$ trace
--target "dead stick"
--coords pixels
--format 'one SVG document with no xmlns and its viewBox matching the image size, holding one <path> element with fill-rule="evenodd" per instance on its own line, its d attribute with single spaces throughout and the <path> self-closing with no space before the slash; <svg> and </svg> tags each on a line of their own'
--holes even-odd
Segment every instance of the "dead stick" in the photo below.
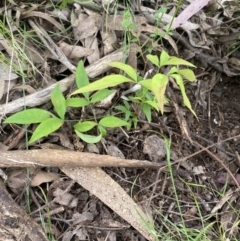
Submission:
<svg viewBox="0 0 240 241">
<path fill-rule="evenodd" d="M 145 167 L 154 168 L 161 167 L 167 163 L 155 163 L 147 161 L 135 160 L 131 160 L 123 159 L 107 155 L 100 155 L 91 153 L 77 152 L 65 150 L 45 149 L 40 149 L 36 150 L 32 150 L 4 151 L 0 152 L 0 167 L 21 167 L 44 166 L 71 167 Z"/>
</svg>

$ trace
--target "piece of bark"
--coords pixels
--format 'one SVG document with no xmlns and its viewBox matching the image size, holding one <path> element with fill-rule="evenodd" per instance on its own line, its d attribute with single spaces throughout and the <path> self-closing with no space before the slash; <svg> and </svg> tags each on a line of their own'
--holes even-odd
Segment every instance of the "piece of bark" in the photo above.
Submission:
<svg viewBox="0 0 240 241">
<path fill-rule="evenodd" d="M 68 150 L 42 149 L 38 149 L 36 150 L 29 150 L 7 151 L 0 151 L 0 167 L 25 167 L 40 166 L 38 167 L 46 166 L 69 167 L 140 167 L 144 167 L 155 168 L 160 167 L 166 164 L 165 162 L 159 163 L 153 163 L 148 161 L 136 160 L 129 160 L 107 155 L 100 155 L 91 153 L 70 151 Z"/>
<path fill-rule="evenodd" d="M 34 241 L 38 240 L 45 241 L 49 241 L 41 228 L 41 227 L 30 218 L 25 211 L 16 204 L 7 191 L 2 181 L 0 181 L 0 214 L 1 212 L 0 219 L 0 240 L 17 241 L 17 240 L 22 241 L 28 240 L 29 241 Z"/>
<path fill-rule="evenodd" d="M 73 74 L 68 77 L 44 89 L 27 96 L 22 98 L 20 98 L 11 102 L 6 104 L 0 105 L 0 117 L 10 113 L 14 113 L 24 108 L 24 106 L 33 107 L 41 105 L 49 101 L 50 99 L 51 93 L 55 86 L 56 86 L 59 82 L 61 91 L 64 92 L 73 84 L 75 79 L 75 74 L 74 76 Z M 89 77 L 92 78 L 96 77 L 110 69 L 110 68 L 111 67 L 106 64 L 112 61 L 121 61 L 123 58 L 123 56 L 129 54 L 127 53 L 123 53 L 122 49 L 120 49 L 104 57 L 98 61 L 87 67 L 86 66 L 86 71 Z"/>
</svg>

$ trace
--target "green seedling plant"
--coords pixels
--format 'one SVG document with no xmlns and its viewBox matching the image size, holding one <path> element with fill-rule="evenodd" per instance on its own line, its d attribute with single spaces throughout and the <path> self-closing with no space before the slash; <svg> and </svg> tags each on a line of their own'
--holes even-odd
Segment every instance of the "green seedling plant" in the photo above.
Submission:
<svg viewBox="0 0 240 241">
<path fill-rule="evenodd" d="M 172 66 L 166 74 L 160 73 L 155 74 L 151 79 L 140 80 L 135 70 L 130 66 L 126 64 L 119 62 L 112 62 L 108 64 L 112 67 L 115 67 L 125 72 L 128 77 L 120 74 L 116 74 L 107 76 L 88 85 L 78 89 L 72 93 L 72 95 L 94 91 L 100 90 L 116 86 L 123 83 L 128 82 L 134 84 L 139 84 L 142 88 L 142 92 L 146 89 L 155 95 L 156 103 L 152 100 L 143 102 L 149 104 L 153 108 L 159 111 L 163 114 L 164 112 L 164 105 L 166 102 L 165 92 L 170 78 L 175 80 L 180 89 L 183 98 L 183 102 L 186 107 L 197 117 L 186 94 L 184 80 L 185 79 L 191 82 L 196 79 L 194 72 L 190 69 L 180 69 L 179 66 L 180 65 L 192 67 L 196 67 L 189 62 L 177 57 L 173 56 L 169 56 L 168 53 L 163 50 L 159 57 L 151 54 L 147 55 L 147 59 L 157 67 L 159 72 L 163 67 Z"/>
<path fill-rule="evenodd" d="M 64 122 L 69 120 L 66 119 L 66 113 L 68 107 L 82 107 L 93 104 L 102 100 L 109 96 L 113 91 L 108 89 L 104 88 L 95 92 L 94 94 L 90 96 L 89 92 L 85 92 L 82 97 L 75 97 L 65 98 L 62 93 L 60 89 L 60 85 L 58 83 L 53 90 L 51 94 L 51 101 L 55 110 L 56 114 L 39 108 L 34 108 L 26 110 L 21 111 L 11 116 L 4 121 L 4 123 L 27 124 L 38 124 L 29 141 L 29 143 L 33 143 L 41 138 L 50 134 L 54 132 L 63 126 Z M 106 128 L 114 128 L 126 126 L 128 127 L 130 126 L 128 122 L 117 117 L 113 116 L 107 116 L 100 119 L 99 122 L 95 121 L 81 121 L 77 123 L 73 126 L 75 131 L 79 138 L 88 143 L 96 143 L 100 141 L 102 137 L 107 134 Z M 82 61 L 80 61 L 77 68 L 76 73 L 76 81 L 77 87 L 81 89 L 89 85 L 89 80 Z M 98 136 L 91 135 L 85 134 L 94 128 L 95 126 L 98 130 Z"/>
<path fill-rule="evenodd" d="M 79 108 L 89 106 L 104 99 L 112 94 L 113 90 L 108 88 L 117 86 L 123 83 L 130 83 L 140 85 L 141 89 L 136 92 L 129 100 L 136 105 L 138 110 L 142 110 L 149 122 L 151 121 L 151 114 L 153 109 L 159 111 L 163 114 L 164 110 L 164 103 L 166 102 L 165 93 L 170 77 L 174 79 L 180 88 L 184 103 L 195 116 L 196 115 L 186 94 L 183 79 L 184 78 L 190 81 L 195 80 L 195 76 L 192 70 L 188 69 L 181 69 L 177 66 L 182 65 L 193 67 L 195 66 L 185 60 L 169 55 L 163 50 L 160 56 L 150 55 L 147 56 L 148 60 L 158 67 L 159 71 L 163 66 L 174 66 L 165 74 L 157 73 L 150 79 L 141 80 L 134 69 L 129 65 L 119 62 L 113 62 L 109 63 L 110 66 L 118 68 L 124 72 L 128 77 L 121 74 L 115 74 L 106 76 L 92 83 L 90 83 L 82 61 L 79 62 L 76 72 L 76 84 L 78 89 L 65 98 L 58 83 L 53 89 L 51 95 L 51 99 L 55 112 L 52 112 L 38 108 L 34 108 L 21 111 L 7 118 L 3 123 L 30 124 L 38 124 L 29 141 L 30 144 L 56 131 L 63 126 L 64 122 L 69 121 L 73 122 L 75 120 L 68 120 L 66 117 L 68 107 Z M 106 116 L 100 119 L 75 121 L 74 130 L 80 139 L 88 143 L 98 143 L 107 133 L 107 128 L 127 127 L 129 129 L 133 123 L 136 128 L 138 116 L 132 109 L 131 106 L 127 101 L 123 101 L 123 105 L 116 106 L 116 110 L 118 110 L 125 114 L 125 120 L 112 115 Z M 98 135 L 90 135 L 87 133 L 96 127 Z"/>
</svg>

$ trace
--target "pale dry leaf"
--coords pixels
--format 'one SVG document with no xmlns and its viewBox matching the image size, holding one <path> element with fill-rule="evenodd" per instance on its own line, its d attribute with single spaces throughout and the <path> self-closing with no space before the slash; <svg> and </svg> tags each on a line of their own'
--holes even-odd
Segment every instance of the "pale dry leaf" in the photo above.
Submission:
<svg viewBox="0 0 240 241">
<path fill-rule="evenodd" d="M 221 221 L 220 219 L 221 225 L 222 230 L 223 228 L 224 234 L 230 239 L 228 240 L 232 240 L 232 236 L 237 234 L 238 230 L 238 225 L 239 221 L 238 214 L 235 210 L 239 210 L 239 201 L 238 203 L 239 194 L 237 193 L 236 192 L 224 206 L 223 206 L 221 214 Z"/>
<path fill-rule="evenodd" d="M 205 6 L 207 5 L 210 0 L 204 0 L 200 1 L 198 0 L 194 0 L 178 15 L 179 16 L 175 18 L 172 25 L 171 26 L 172 29 L 176 29 L 177 27 L 181 26 L 190 18 L 199 11 Z"/>
<path fill-rule="evenodd" d="M 81 14 L 77 17 L 79 18 L 75 21 L 77 21 L 76 26 L 73 26 L 73 31 L 74 39 L 77 40 L 83 40 L 95 34 L 98 30 L 98 28 L 96 27 L 94 19 L 90 16 L 88 16 L 85 14 Z"/>
<path fill-rule="evenodd" d="M 113 51 L 114 49 L 114 45 L 116 45 L 117 41 L 117 37 L 115 31 L 109 30 L 111 31 L 106 31 L 102 30 L 101 32 L 100 30 L 102 40 L 103 42 L 103 47 L 104 55 L 106 55 Z"/>
<path fill-rule="evenodd" d="M 27 40 L 25 44 L 23 39 L 19 39 L 21 40 L 19 41 L 25 45 L 21 47 L 23 48 L 25 53 L 29 60 L 28 62 L 33 62 L 35 64 L 43 64 L 44 60 L 44 52 L 41 48 L 37 48 L 32 44 L 31 43 L 31 42 Z"/>
<path fill-rule="evenodd" d="M 73 221 L 73 223 L 74 225 L 79 224 L 82 222 L 89 221 L 93 221 L 94 217 L 93 213 L 85 211 L 81 213 L 77 212 L 75 212 L 72 217 Z"/>
<path fill-rule="evenodd" d="M 124 159 L 125 159 L 125 157 L 121 150 L 113 143 L 114 142 L 109 141 L 105 144 L 106 146 L 106 147 L 108 155 L 118 157 Z"/>
<path fill-rule="evenodd" d="M 87 142 L 86 148 L 87 152 L 92 153 L 100 154 L 98 153 L 100 153 L 99 149 L 96 144 L 88 143 Z"/>
<path fill-rule="evenodd" d="M 65 8 L 67 9 L 57 9 L 55 8 L 54 10 L 49 12 L 49 14 L 55 17 L 65 21 L 69 21 L 71 12 L 70 13 L 69 9 Z"/>
<path fill-rule="evenodd" d="M 62 42 L 58 44 L 60 48 L 66 56 L 67 58 L 72 59 L 78 59 L 78 60 L 86 56 L 88 56 L 92 54 L 94 52 L 93 49 L 85 48 L 81 46 L 71 45 L 68 44 L 64 42 Z"/>
<path fill-rule="evenodd" d="M 137 44 L 135 43 L 131 43 L 133 44 L 130 44 L 129 56 L 127 60 L 127 64 L 131 66 L 135 71 L 137 70 L 138 60 L 137 54 L 139 50 L 139 48 Z"/>
<path fill-rule="evenodd" d="M 58 29 L 63 32 L 65 31 L 63 26 L 60 24 L 53 18 L 48 14 L 46 13 L 34 11 L 30 11 L 32 12 L 29 12 L 25 14 L 24 14 L 22 18 L 34 17 L 38 17 L 46 20 L 56 27 Z"/>
<path fill-rule="evenodd" d="M 149 219 L 141 210 L 128 194 L 123 190 L 121 186 L 117 183 L 100 168 L 71 168 L 65 167 L 61 169 L 64 173 L 98 198 L 115 212 L 124 219 L 145 237 L 148 241 L 154 241 L 155 239 L 153 234 L 144 227 L 148 222 L 149 224 Z"/>
<path fill-rule="evenodd" d="M 212 210 L 211 213 L 212 214 L 216 213 L 219 209 L 221 209 L 224 204 L 229 201 L 229 200 L 232 196 L 234 191 L 232 190 L 234 189 L 230 189 L 225 193 L 224 198 L 223 196 Z"/>
<path fill-rule="evenodd" d="M 53 193 L 53 194 L 55 197 L 53 201 L 56 203 L 61 204 L 59 205 L 69 206 L 71 203 L 75 198 L 73 195 L 59 188 L 57 188 Z"/>
<path fill-rule="evenodd" d="M 161 138 L 154 134 L 154 135 L 149 136 L 144 140 L 143 145 L 144 143 L 143 152 L 144 154 L 148 154 L 149 157 L 151 161 L 155 162 L 162 161 L 160 160 L 166 156 L 166 146 L 165 141 Z"/>
<path fill-rule="evenodd" d="M 188 22 L 190 21 L 186 21 L 180 26 L 185 30 L 195 30 L 199 28 L 200 26 L 199 24 Z M 170 15 L 165 13 L 166 14 L 159 13 L 158 18 L 162 20 L 160 21 L 166 24 L 170 24 L 171 23 L 173 19 L 175 20 L 175 18 L 172 18 L 174 17 Z M 142 6 L 140 6 L 140 8 L 142 12 L 146 13 L 145 16 L 148 17 L 148 14 L 152 20 L 153 18 L 153 17 L 156 12 L 155 10 Z"/>
<path fill-rule="evenodd" d="M 30 184 L 32 186 L 38 186 L 42 184 L 43 183 L 53 182 L 54 181 L 59 179 L 60 178 L 59 174 L 55 173 L 47 172 L 41 170 L 35 175 L 34 176 Z"/>
<path fill-rule="evenodd" d="M 29 168 L 29 177 L 26 171 L 26 169 L 21 169 L 12 171 L 8 173 L 8 179 L 7 183 L 9 187 L 13 190 L 15 189 L 15 190 L 24 188 L 27 183 L 29 182 L 30 186 L 38 186 L 42 184 L 42 183 L 51 182 L 55 181 L 55 180 L 59 179 L 59 175 L 55 173 L 45 172 L 39 169 L 33 168 Z"/>
<path fill-rule="evenodd" d="M 223 6 L 224 14 L 224 16 L 228 18 L 232 18 L 234 13 L 237 12 L 239 12 L 240 4 L 240 2 L 239 1 L 231 0 L 223 0 L 222 2 L 221 0 L 221 5 L 219 6 Z"/>
<path fill-rule="evenodd" d="M 6 80 L 13 80 L 18 78 L 19 76 L 16 74 L 12 72 L 11 73 L 11 68 L 6 65 L 0 63 L 0 82 Z"/>
<path fill-rule="evenodd" d="M 4 94 L 5 85 L 5 81 L 1 81 L 0 79 L 0 102 Z"/>
<path fill-rule="evenodd" d="M 86 38 L 85 38 L 84 42 L 84 46 L 87 48 L 91 48 L 93 51 L 93 53 L 92 54 L 87 56 L 87 59 L 90 64 L 92 64 L 99 60 L 100 59 L 100 55 L 98 42 L 97 38 L 93 35 L 94 36 L 90 36 Z"/>
</svg>

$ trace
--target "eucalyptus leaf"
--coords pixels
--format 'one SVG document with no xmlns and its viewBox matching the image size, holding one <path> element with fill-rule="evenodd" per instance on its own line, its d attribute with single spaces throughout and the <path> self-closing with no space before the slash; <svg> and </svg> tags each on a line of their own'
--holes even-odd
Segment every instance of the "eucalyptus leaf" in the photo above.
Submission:
<svg viewBox="0 0 240 241">
<path fill-rule="evenodd" d="M 33 109 L 24 110 L 14 114 L 6 119 L 4 122 L 4 123 L 8 123 L 25 124 L 30 124 L 39 123 L 49 118 L 54 115 L 50 112 L 42 109 L 35 108 L 31 108 Z"/>
<path fill-rule="evenodd" d="M 29 139 L 29 143 L 32 143 L 37 140 L 52 133 L 57 130 L 62 126 L 64 122 L 63 120 L 56 117 L 55 117 L 44 120 L 40 123 L 33 133 L 33 134 L 30 140 Z"/>
</svg>

